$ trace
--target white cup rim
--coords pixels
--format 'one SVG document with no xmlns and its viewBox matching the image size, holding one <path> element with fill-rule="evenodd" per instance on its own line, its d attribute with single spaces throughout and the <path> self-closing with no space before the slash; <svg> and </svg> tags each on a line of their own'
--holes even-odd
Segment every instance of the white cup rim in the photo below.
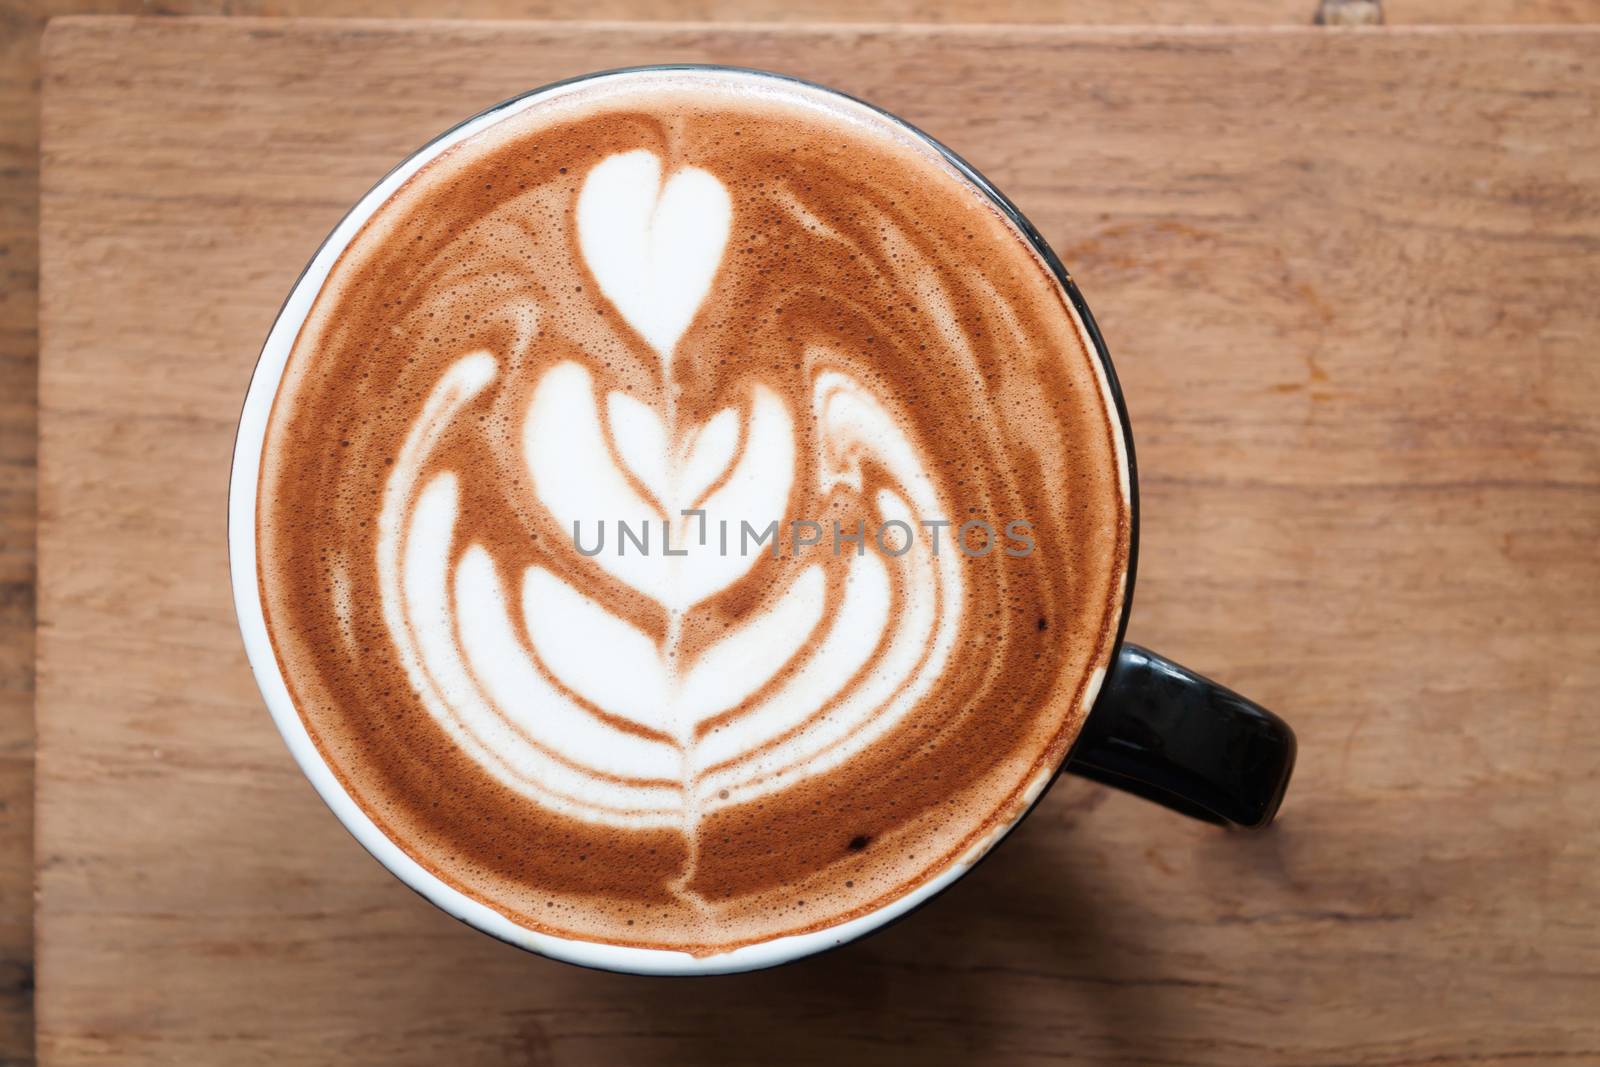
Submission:
<svg viewBox="0 0 1600 1067">
<path fill-rule="evenodd" d="M 259 593 L 256 548 L 256 503 L 260 464 L 268 420 L 291 349 L 332 267 L 368 219 L 400 186 L 442 152 L 515 113 L 598 80 L 654 76 L 678 70 L 709 78 L 759 79 L 783 84 L 802 94 L 824 93 L 834 105 L 923 141 L 944 155 L 964 178 L 997 203 L 1047 261 L 1072 298 L 1074 310 L 1096 350 L 1108 409 L 1120 416 L 1119 455 L 1131 519 L 1137 514 L 1132 490 L 1133 462 L 1125 409 L 1105 348 L 1082 300 L 1035 229 L 982 176 L 937 141 L 897 117 L 829 88 L 767 71 L 702 64 L 680 64 L 602 71 L 556 82 L 503 101 L 458 124 L 415 151 L 361 197 L 318 248 L 281 307 L 258 358 L 238 424 L 229 486 L 228 519 L 229 561 L 234 602 L 246 652 L 260 692 L 290 752 L 325 804 L 364 848 L 403 883 L 448 914 L 482 932 L 526 950 L 577 965 L 625 973 L 660 975 L 707 975 L 747 971 L 778 965 L 848 943 L 889 923 L 937 895 L 964 874 L 1027 815 L 1059 767 L 1039 782 L 1024 810 L 972 852 L 906 894 L 866 914 L 829 927 L 752 944 L 711 956 L 696 956 L 685 951 L 627 946 L 565 938 L 529 929 L 448 884 L 411 857 L 382 832 L 343 787 L 313 741 L 291 697 L 269 637 Z M 1127 618 L 1135 545 L 1130 543 L 1120 622 L 1106 660 L 1114 656 Z M 1105 674 L 1101 669 L 1090 680 L 1085 700 L 1090 707 Z"/>
</svg>

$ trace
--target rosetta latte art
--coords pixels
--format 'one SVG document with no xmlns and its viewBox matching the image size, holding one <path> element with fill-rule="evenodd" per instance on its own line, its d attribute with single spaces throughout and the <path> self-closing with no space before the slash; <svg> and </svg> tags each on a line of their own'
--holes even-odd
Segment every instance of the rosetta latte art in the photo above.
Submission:
<svg viewBox="0 0 1600 1067">
<path fill-rule="evenodd" d="M 295 707 L 325 762 L 378 829 L 437 878 L 528 928 L 563 937 L 708 954 L 839 923 L 892 903 L 978 856 L 1041 791 L 1077 733 L 1109 656 L 1121 608 L 1129 526 L 1125 471 L 1104 377 L 1062 287 L 1011 222 L 925 143 L 870 111 L 796 85 L 751 92 L 740 75 L 615 76 L 550 94 L 437 155 L 375 209 L 334 264 L 294 342 L 268 424 L 257 499 L 258 574 L 268 633 Z M 957 552 L 955 532 L 975 520 L 1031 522 L 1032 554 Z M 740 536 L 805 520 L 825 532 L 817 549 Z M 649 548 L 622 542 L 622 529 L 645 533 Z M 835 550 L 835 529 L 866 535 Z"/>
<path fill-rule="evenodd" d="M 675 648 L 686 614 L 745 575 L 764 556 L 725 551 L 693 530 L 708 524 L 765 526 L 784 515 L 795 478 L 795 421 L 812 419 L 821 449 L 817 493 L 845 484 L 860 493 L 863 464 L 876 464 L 890 476 L 873 501 L 880 519 L 909 525 L 946 514 L 913 446 L 868 387 L 837 371 L 817 375 L 810 408 L 796 414 L 771 390 L 755 385 L 745 415 L 730 407 L 697 426 L 683 426 L 670 401 L 659 411 L 620 391 L 600 396 L 583 361 L 567 361 L 543 372 L 520 433 L 531 492 L 563 527 L 602 516 L 671 529 L 682 554 L 598 554 L 594 562 L 667 613 L 665 635 L 654 639 L 544 567 L 528 567 L 513 588 L 500 581 L 489 546 L 456 544 L 460 471 L 420 480 L 442 431 L 499 373 L 493 355 L 478 351 L 447 369 L 416 419 L 385 490 L 377 552 L 384 616 L 413 684 L 449 736 L 505 782 L 558 811 L 622 826 L 674 826 L 839 765 L 887 731 L 923 696 L 948 659 L 963 599 L 956 553 L 937 555 L 920 539 L 898 557 L 857 554 L 834 591 L 817 563 L 792 576 L 772 604 L 690 660 Z M 689 167 L 663 180 L 659 158 L 637 150 L 608 158 L 588 174 L 576 206 L 580 247 L 604 294 L 658 356 L 665 377 L 680 339 L 711 285 L 728 236 L 729 196 L 715 176 Z M 509 604 L 520 600 L 521 632 Z"/>
</svg>

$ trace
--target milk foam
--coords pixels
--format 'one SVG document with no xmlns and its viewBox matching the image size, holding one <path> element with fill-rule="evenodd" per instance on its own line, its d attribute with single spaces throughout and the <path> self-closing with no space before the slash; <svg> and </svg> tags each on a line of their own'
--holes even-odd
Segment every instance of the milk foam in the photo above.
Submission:
<svg viewBox="0 0 1600 1067">
<path fill-rule="evenodd" d="M 588 266 L 607 297 L 663 360 L 669 362 L 678 341 L 703 302 L 723 254 L 731 222 L 731 202 L 725 187 L 713 175 L 694 167 L 684 167 L 663 181 L 661 160 L 651 152 L 640 150 L 610 156 L 590 171 L 577 202 L 579 244 Z"/>
<path fill-rule="evenodd" d="M 1104 375 L 1061 286 L 1009 221 L 925 142 L 868 109 L 803 86 L 740 74 L 664 72 L 600 78 L 553 92 L 437 156 L 379 207 L 338 261 L 296 340 L 268 426 L 257 507 L 258 570 L 268 633 L 305 728 L 350 795 L 386 836 L 440 879 L 524 926 L 557 936 L 707 953 L 832 925 L 896 901 L 977 855 L 1034 796 L 1075 737 L 1115 638 L 1130 527 L 1125 469 Z M 1032 521 L 1037 552 L 969 558 L 952 548 L 954 530 L 968 519 Z M 815 521 L 822 542 L 802 553 L 789 523 Z M 879 549 L 886 523 L 915 533 L 899 553 Z M 866 544 L 833 545 L 834 524 Z M 776 523 L 784 538 L 776 554 L 762 534 Z M 928 530 L 947 520 L 940 552 Z"/>
</svg>

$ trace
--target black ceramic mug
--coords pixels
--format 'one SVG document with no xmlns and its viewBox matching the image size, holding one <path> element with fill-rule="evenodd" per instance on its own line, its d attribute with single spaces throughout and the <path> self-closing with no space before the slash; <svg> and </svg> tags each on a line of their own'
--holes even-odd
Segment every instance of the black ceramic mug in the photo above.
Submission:
<svg viewBox="0 0 1600 1067">
<path fill-rule="evenodd" d="M 266 702 L 297 761 L 329 806 L 364 846 L 399 878 L 452 915 L 490 934 L 545 955 L 607 969 L 660 974 L 704 974 L 770 966 L 843 943 L 893 921 L 950 884 L 972 865 L 963 861 L 868 914 L 805 934 L 754 944 L 713 956 L 574 940 L 528 929 L 443 881 L 396 844 L 370 819 L 326 762 L 298 713 L 269 637 L 261 597 L 256 542 L 257 494 L 269 416 L 292 346 L 333 266 L 363 225 L 403 183 L 433 159 L 495 122 L 601 79 L 696 77 L 752 81 L 768 90 L 827 95 L 836 109 L 927 143 L 1011 221 L 1059 280 L 1100 362 L 1125 459 L 1129 528 L 1125 592 L 1110 656 L 1096 667 L 1105 671 L 1102 689 L 1061 768 L 1124 789 L 1197 818 L 1236 827 L 1263 827 L 1273 818 L 1285 791 L 1295 758 L 1295 736 L 1280 718 L 1226 689 L 1122 639 L 1131 604 L 1137 553 L 1138 491 L 1128 417 L 1107 349 L 1080 291 L 1038 232 L 1004 196 L 962 159 L 899 119 L 843 95 L 770 73 L 708 67 L 662 67 L 597 74 L 549 86 L 490 108 L 421 148 L 369 192 L 339 224 L 296 283 L 262 351 L 240 421 L 230 492 L 230 553 L 235 599 L 246 648 Z M 1035 802 L 1051 772 L 1047 767 L 1027 796 Z M 1014 819 L 990 839 L 991 845 L 1017 824 Z"/>
<path fill-rule="evenodd" d="M 1131 524 L 1126 591 L 1116 645 L 1104 686 L 1062 769 L 1125 790 L 1192 817 L 1229 827 L 1262 828 L 1273 820 L 1286 791 L 1297 753 L 1294 731 L 1280 717 L 1221 685 L 1151 651 L 1124 640 L 1137 574 L 1139 507 L 1137 467 L 1130 420 L 1107 346 L 1081 291 L 1043 237 L 1011 201 L 955 152 L 923 134 L 1023 232 L 1060 281 L 1088 332 L 1109 381 L 1127 457 Z"/>
</svg>

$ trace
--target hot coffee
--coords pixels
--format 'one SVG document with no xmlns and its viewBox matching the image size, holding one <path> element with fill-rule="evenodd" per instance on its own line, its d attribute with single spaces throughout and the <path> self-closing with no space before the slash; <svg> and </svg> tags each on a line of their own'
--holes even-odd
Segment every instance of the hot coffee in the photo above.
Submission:
<svg viewBox="0 0 1600 1067">
<path fill-rule="evenodd" d="M 894 120 L 830 93 L 771 77 L 705 70 L 633 72 L 552 90 L 429 161 L 369 218 L 335 264 L 294 344 L 268 423 L 255 513 L 260 594 L 275 655 L 307 732 L 346 790 L 390 840 L 440 879 L 528 928 L 568 938 L 706 954 L 825 927 L 871 912 L 977 856 L 1039 795 L 1079 730 L 1103 678 L 1122 610 L 1131 530 L 1127 465 L 1107 376 L 1060 282 L 1014 223 L 931 144 Z"/>
</svg>

